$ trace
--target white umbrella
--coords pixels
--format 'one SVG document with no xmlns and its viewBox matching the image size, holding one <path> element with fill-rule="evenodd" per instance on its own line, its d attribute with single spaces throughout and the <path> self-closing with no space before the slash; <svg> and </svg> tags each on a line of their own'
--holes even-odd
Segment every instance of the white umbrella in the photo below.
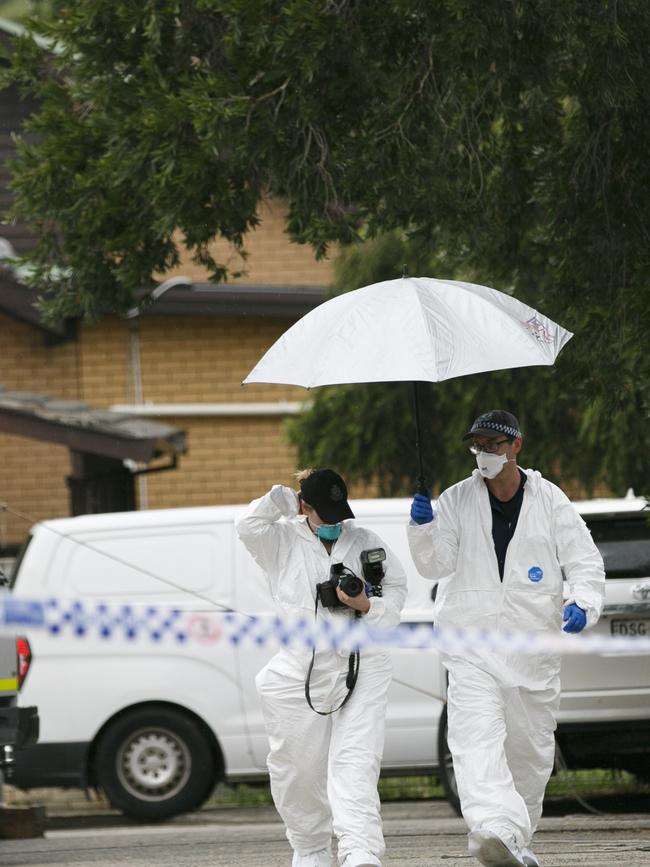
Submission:
<svg viewBox="0 0 650 867">
<path fill-rule="evenodd" d="M 500 369 L 553 364 L 559 352 L 573 335 L 539 312 L 505 293 L 480 285 L 455 281 L 406 276 L 357 289 L 331 299 L 309 312 L 284 333 L 269 349 L 245 379 L 244 383 L 256 382 L 300 385 L 307 388 L 336 384 L 389 381 L 440 381 L 469 374 Z M 416 422 L 419 466 L 422 477 L 419 426 L 416 388 Z"/>
</svg>

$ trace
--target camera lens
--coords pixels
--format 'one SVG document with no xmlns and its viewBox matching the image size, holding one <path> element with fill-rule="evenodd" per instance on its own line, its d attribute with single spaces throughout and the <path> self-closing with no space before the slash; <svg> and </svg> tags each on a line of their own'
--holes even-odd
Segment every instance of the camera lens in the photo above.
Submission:
<svg viewBox="0 0 650 867">
<path fill-rule="evenodd" d="M 342 591 L 351 597 L 355 597 L 361 593 L 363 589 L 363 581 L 351 572 L 347 571 L 339 578 L 339 585 Z"/>
</svg>

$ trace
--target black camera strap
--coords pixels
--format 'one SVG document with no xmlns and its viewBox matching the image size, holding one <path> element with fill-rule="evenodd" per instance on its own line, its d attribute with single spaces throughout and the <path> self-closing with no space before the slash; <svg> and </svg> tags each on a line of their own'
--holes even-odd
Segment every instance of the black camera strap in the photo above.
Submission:
<svg viewBox="0 0 650 867">
<path fill-rule="evenodd" d="M 314 645 L 312 652 L 312 656 L 305 681 L 305 697 L 310 708 L 316 713 L 320 715 L 330 715 L 343 708 L 350 698 L 357 682 L 360 664 L 360 651 L 357 649 L 350 653 L 348 661 L 348 672 L 346 678 L 346 685 L 348 692 L 339 706 L 327 711 L 318 710 L 313 705 L 310 694 L 310 681 L 315 661 L 315 654 L 316 650 Z M 317 616 L 318 606 L 318 594 L 315 603 L 315 620 Z M 355 617 L 359 617 L 360 613 L 355 611 Z"/>
</svg>

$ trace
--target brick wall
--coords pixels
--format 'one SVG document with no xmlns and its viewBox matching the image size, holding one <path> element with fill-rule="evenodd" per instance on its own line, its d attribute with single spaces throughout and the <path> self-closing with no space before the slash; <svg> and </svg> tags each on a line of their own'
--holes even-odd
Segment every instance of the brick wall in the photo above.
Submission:
<svg viewBox="0 0 650 867">
<path fill-rule="evenodd" d="M 290 243 L 285 231 L 287 208 L 286 203 L 276 200 L 268 200 L 260 204 L 258 211 L 260 222 L 256 228 L 248 234 L 245 241 L 246 259 L 242 259 L 232 246 L 222 240 L 216 240 L 211 246 L 211 251 L 217 262 L 225 265 L 233 272 L 244 270 L 244 274 L 239 279 L 229 275 L 228 283 L 326 286 L 331 280 L 331 257 L 316 261 L 311 246 Z M 165 273 L 164 278 L 180 275 L 188 276 L 197 282 L 205 282 L 208 278 L 204 269 L 190 261 L 188 257 L 180 266 Z M 334 245 L 329 256 L 334 253 Z"/>
<path fill-rule="evenodd" d="M 0 434 L 0 502 L 39 520 L 68 514 L 68 495 L 66 477 L 70 471 L 69 453 L 65 447 L 12 435 Z M 3 357 L 0 384 L 5 391 L 29 391 L 66 399 L 79 398 L 77 345 L 73 343 L 50 347 L 45 346 L 43 336 L 32 327 L 0 314 L 0 335 Z M 29 524 L 12 513 L 0 512 L 0 548 L 19 543 L 26 534 Z"/>
<path fill-rule="evenodd" d="M 95 324 L 81 324 L 77 341 L 49 348 L 35 329 L 0 315 L 4 354 L 3 372 L 0 383 L 5 389 L 41 392 L 52 398 L 81 399 L 97 409 L 135 401 L 139 392 L 146 403 L 216 403 L 306 401 L 310 394 L 302 388 L 257 384 L 241 387 L 242 380 L 266 350 L 295 320 L 254 317 L 167 317 L 144 315 L 132 321 L 110 316 Z M 179 469 L 143 477 L 136 489 L 146 491 L 148 508 L 248 502 L 276 483 L 293 484 L 296 451 L 285 441 L 282 416 L 180 416 L 160 419 L 187 431 L 189 452 L 181 458 Z M 71 470 L 68 449 L 19 437 L 0 435 L 3 460 L 0 469 L 0 500 L 37 519 L 70 514 L 66 478 Z M 271 201 L 260 208 L 261 225 L 247 238 L 247 275 L 239 280 L 242 284 L 325 285 L 331 280 L 331 263 L 326 260 L 317 263 L 310 248 L 290 244 L 284 232 L 284 205 Z M 0 511 L 0 545 L 16 544 L 25 536 L 27 523 Z M 200 282 L 207 280 L 205 272 L 192 265 L 181 265 L 174 273 L 185 274 Z M 133 360 L 138 349 L 142 376 L 138 384 Z M 353 496 L 371 495 L 372 489 L 355 486 Z M 233 255 L 222 242 L 215 243 L 218 255 Z"/>
<path fill-rule="evenodd" d="M 8 509 L 0 511 L 0 550 L 20 544 L 35 521 L 69 515 L 69 503 L 66 479 L 70 472 L 69 452 L 66 447 L 6 434 L 0 434 L 0 451 L 2 458 L 0 469 L 0 502 L 7 505 Z"/>
<path fill-rule="evenodd" d="M 204 318 L 194 317 L 144 317 L 139 322 L 143 396 L 145 402 L 188 402 L 193 403 L 278 401 L 283 400 L 306 400 L 309 393 L 304 389 L 290 386 L 255 384 L 241 386 L 242 381 L 262 355 L 281 334 L 294 323 L 292 319 L 267 319 L 255 317 L 215 317 Z"/>
<path fill-rule="evenodd" d="M 2 352 L 2 364 L 0 376 L 0 385 L 5 391 L 14 390 L 27 391 L 55 395 L 63 399 L 77 399 L 79 395 L 77 345 L 71 342 L 55 346 L 46 346 L 42 333 L 30 326 L 0 313 L 0 337 Z"/>
<path fill-rule="evenodd" d="M 295 458 L 293 449 L 287 445 L 282 434 L 280 418 L 268 417 L 203 418 L 174 418 L 175 423 L 187 430 L 190 447 L 178 470 L 147 476 L 149 507 L 155 508 L 247 502 L 277 483 L 292 484 L 291 472 L 295 469 Z"/>
<path fill-rule="evenodd" d="M 80 333 L 81 389 L 84 400 L 96 407 L 131 401 L 131 395 L 140 390 L 145 403 L 207 403 L 270 402 L 307 399 L 307 391 L 298 388 L 266 385 L 242 386 L 241 381 L 272 342 L 292 324 L 292 320 L 215 317 L 145 317 L 134 321 L 106 320 L 94 326 L 83 326 Z M 258 494 L 261 486 L 287 480 L 294 467 L 294 453 L 281 436 L 282 417 L 253 417 L 189 417 L 180 415 L 160 419 L 187 431 L 189 451 L 176 470 L 146 476 L 148 508 L 243 502 Z M 130 328 L 140 348 L 141 385 L 136 387 L 129 332 Z"/>
<path fill-rule="evenodd" d="M 129 358 L 130 347 L 129 328 L 129 320 L 113 317 L 107 317 L 94 324 L 80 324 L 79 329 L 78 349 L 79 361 L 79 397 L 94 408 L 106 408 L 115 403 L 132 402 L 132 397 L 130 392 L 132 379 Z"/>
<path fill-rule="evenodd" d="M 141 366 L 141 390 L 144 403 L 247 403 L 309 400 L 309 391 L 297 387 L 257 384 L 242 387 L 241 381 L 268 347 L 292 324 L 292 320 L 275 320 L 251 317 L 242 318 L 145 317 L 137 321 Z M 283 430 L 283 416 L 182 416 L 173 417 L 165 416 L 162 420 L 187 431 L 189 450 L 176 470 L 148 475 L 145 480 L 148 508 L 247 502 L 275 483 L 292 484 L 296 460 L 295 449 L 287 443 Z M 121 378 L 128 383 L 134 374 L 129 361 L 128 329 L 137 325 L 115 321 L 81 329 L 81 355 L 84 360 L 81 378 L 84 399 L 96 406 L 125 401 L 129 388 L 119 395 Z M 366 489 L 358 486 L 355 493 L 362 496 Z"/>
</svg>

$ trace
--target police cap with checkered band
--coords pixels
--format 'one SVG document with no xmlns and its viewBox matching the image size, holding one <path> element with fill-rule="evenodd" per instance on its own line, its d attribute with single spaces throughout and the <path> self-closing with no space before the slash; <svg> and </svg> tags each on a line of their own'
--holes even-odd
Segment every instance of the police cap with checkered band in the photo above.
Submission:
<svg viewBox="0 0 650 867">
<path fill-rule="evenodd" d="M 510 412 L 503 410 L 493 410 L 482 414 L 475 419 L 470 429 L 463 437 L 464 440 L 477 436 L 484 437 L 492 437 L 505 436 L 513 438 L 523 437 L 522 436 L 517 418 Z"/>
</svg>

